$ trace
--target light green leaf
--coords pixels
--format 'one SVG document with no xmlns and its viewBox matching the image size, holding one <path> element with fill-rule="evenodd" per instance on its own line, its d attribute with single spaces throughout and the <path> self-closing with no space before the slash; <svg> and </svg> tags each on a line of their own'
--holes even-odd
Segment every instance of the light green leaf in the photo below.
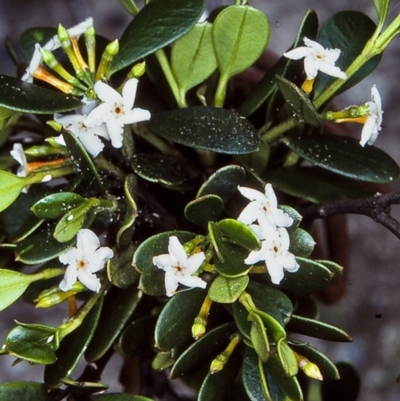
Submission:
<svg viewBox="0 0 400 401">
<path fill-rule="evenodd" d="M 144 7 L 135 17 L 125 30 L 120 40 L 120 46 L 118 54 L 114 57 L 108 74 L 109 76 L 173 42 L 190 30 L 193 25 L 197 23 L 203 12 L 204 8 L 204 0 L 170 0 L 166 2 L 165 0 L 153 0 Z"/>
<path fill-rule="evenodd" d="M 220 303 L 231 303 L 235 302 L 246 288 L 249 281 L 248 275 L 240 277 L 230 278 L 221 276 L 217 276 L 212 282 L 208 292 L 208 295 L 212 301 Z"/>
<path fill-rule="evenodd" d="M 171 53 L 171 66 L 180 90 L 184 97 L 188 90 L 207 79 L 217 67 L 217 63 L 213 47 L 211 31 L 212 25 L 205 21 L 204 23 L 195 25 L 189 32 L 174 43 Z"/>
<path fill-rule="evenodd" d="M 44 384 L 40 383 L 32 382 L 17 381 L 13 382 L 4 383 L 0 385 L 0 399 L 3 400 L 33 401 L 50 401 L 51 397 L 46 388 Z"/>
<path fill-rule="evenodd" d="M 379 22 L 383 24 L 385 22 L 389 8 L 390 0 L 374 0 L 374 4 L 376 9 L 379 20 Z"/>
<path fill-rule="evenodd" d="M 297 361 L 293 352 L 285 340 L 278 341 L 277 347 L 279 359 L 284 370 L 287 376 L 290 377 L 296 376 L 298 372 L 298 366 Z"/>
<path fill-rule="evenodd" d="M 4 210 L 14 202 L 20 194 L 22 190 L 26 185 L 23 179 L 5 171 L 0 170 L 0 211 Z"/>
<path fill-rule="evenodd" d="M 252 344 L 258 356 L 264 364 L 266 362 L 269 356 L 270 347 L 266 329 L 262 320 L 258 315 L 254 313 L 250 313 L 247 320 L 251 321 L 250 338 Z"/>
<path fill-rule="evenodd" d="M 31 209 L 37 217 L 44 219 L 53 219 L 59 217 L 63 215 L 69 210 L 76 207 L 82 203 L 85 199 L 79 195 L 71 192 L 62 192 L 50 195 L 43 198 L 34 204 Z"/>
</svg>

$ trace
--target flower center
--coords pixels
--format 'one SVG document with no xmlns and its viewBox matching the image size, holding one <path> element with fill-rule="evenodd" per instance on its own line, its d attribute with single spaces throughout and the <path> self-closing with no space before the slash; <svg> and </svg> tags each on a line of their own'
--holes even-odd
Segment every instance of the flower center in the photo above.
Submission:
<svg viewBox="0 0 400 401">
<path fill-rule="evenodd" d="M 277 253 L 278 253 L 279 249 L 277 246 L 274 246 L 273 249 L 274 252 Z"/>
<path fill-rule="evenodd" d="M 81 269 L 85 269 L 86 263 L 84 260 L 79 260 L 77 264 L 78 268 Z"/>
<path fill-rule="evenodd" d="M 121 114 L 122 112 L 122 108 L 118 106 L 116 106 L 114 112 L 115 110 L 115 114 Z"/>
</svg>

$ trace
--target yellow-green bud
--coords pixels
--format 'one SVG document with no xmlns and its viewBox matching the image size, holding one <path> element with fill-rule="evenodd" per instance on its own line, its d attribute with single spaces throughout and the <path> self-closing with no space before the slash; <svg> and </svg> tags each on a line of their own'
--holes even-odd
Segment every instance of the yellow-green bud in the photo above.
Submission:
<svg viewBox="0 0 400 401">
<path fill-rule="evenodd" d="M 66 28 L 59 24 L 57 31 L 57 35 L 60 41 L 62 48 L 64 48 L 64 49 L 71 46 L 71 43 L 69 34 Z"/>
<path fill-rule="evenodd" d="M 138 79 L 139 78 L 145 73 L 146 64 L 143 60 L 143 62 L 137 64 L 133 66 L 127 77 L 127 79 L 136 78 Z"/>
</svg>

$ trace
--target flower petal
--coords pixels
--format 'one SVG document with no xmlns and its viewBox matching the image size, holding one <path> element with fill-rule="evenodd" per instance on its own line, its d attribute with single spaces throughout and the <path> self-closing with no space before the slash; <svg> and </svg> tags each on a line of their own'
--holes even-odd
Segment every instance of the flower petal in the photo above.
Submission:
<svg viewBox="0 0 400 401">
<path fill-rule="evenodd" d="M 171 269 L 171 268 L 177 261 L 173 259 L 172 259 L 170 254 L 161 254 L 163 255 L 154 256 L 152 260 L 153 264 L 157 266 L 158 268 L 167 271 L 165 270 Z"/>
<path fill-rule="evenodd" d="M 112 146 L 115 148 L 120 148 L 122 147 L 123 139 L 123 123 L 118 119 L 112 118 L 114 119 L 109 119 L 106 123 L 107 128 L 109 136 L 111 140 Z"/>
<path fill-rule="evenodd" d="M 96 275 L 90 273 L 85 270 L 79 269 L 78 272 L 78 280 L 87 288 L 92 291 L 98 293 L 101 287 L 101 285 L 100 281 L 96 276 Z"/>
<path fill-rule="evenodd" d="M 134 78 L 127 80 L 122 90 L 123 103 L 124 107 L 130 110 L 133 108 L 134 103 L 136 96 L 137 89 L 138 83 L 138 79 Z"/>
<path fill-rule="evenodd" d="M 62 291 L 66 291 L 70 290 L 77 280 L 77 273 L 78 273 L 76 268 L 72 266 L 68 266 L 64 275 L 63 279 L 59 285 L 59 287 Z"/>
<path fill-rule="evenodd" d="M 313 50 L 307 47 L 303 46 L 301 46 L 284 53 L 283 56 L 290 59 L 294 60 L 298 60 L 309 56 L 314 54 Z"/>
<path fill-rule="evenodd" d="M 173 296 L 178 286 L 178 279 L 173 270 L 172 269 L 165 272 L 165 281 L 166 295 L 170 297 Z"/>
<path fill-rule="evenodd" d="M 94 273 L 104 268 L 107 261 L 113 257 L 114 255 L 113 250 L 108 247 L 101 247 L 96 250 L 91 259 L 88 260 L 88 270 L 93 273 Z"/>
<path fill-rule="evenodd" d="M 96 250 L 100 245 L 100 240 L 94 232 L 89 229 L 81 229 L 77 235 L 77 248 L 81 254 L 85 256 L 89 260 L 94 254 Z"/>
<path fill-rule="evenodd" d="M 179 278 L 179 282 L 187 287 L 192 288 L 206 288 L 207 284 L 207 282 L 203 280 L 199 277 L 195 276 L 186 276 L 186 275 Z"/>
<path fill-rule="evenodd" d="M 176 259 L 179 265 L 179 266 L 184 267 L 186 262 L 187 262 L 188 257 L 184 248 L 177 237 L 175 236 L 170 236 L 169 238 L 169 242 L 168 251 L 170 255 Z"/>
<path fill-rule="evenodd" d="M 204 252 L 200 252 L 190 256 L 185 262 L 184 264 L 185 270 L 185 276 L 190 276 L 196 272 L 198 270 L 205 259 L 205 255 Z"/>
<path fill-rule="evenodd" d="M 151 117 L 151 115 L 149 111 L 140 108 L 136 108 L 132 110 L 131 110 L 123 115 L 121 117 L 122 121 L 124 125 L 131 124 L 143 121 L 148 121 Z"/>
<path fill-rule="evenodd" d="M 88 116 L 84 119 L 84 123 L 87 127 L 91 127 L 98 126 L 102 124 L 108 120 L 112 115 L 111 112 L 112 112 L 112 108 L 109 104 L 105 103 L 102 103 L 90 112 Z"/>
<path fill-rule="evenodd" d="M 94 86 L 94 89 L 97 95 L 102 101 L 107 103 L 110 104 L 114 103 L 117 104 L 123 104 L 123 99 L 121 95 L 114 89 L 110 86 L 101 81 L 97 81 Z"/>
</svg>

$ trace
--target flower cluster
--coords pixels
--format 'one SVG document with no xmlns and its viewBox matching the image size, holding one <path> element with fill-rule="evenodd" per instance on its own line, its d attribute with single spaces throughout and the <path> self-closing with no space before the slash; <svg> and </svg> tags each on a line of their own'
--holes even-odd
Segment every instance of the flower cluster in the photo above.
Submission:
<svg viewBox="0 0 400 401">
<path fill-rule="evenodd" d="M 279 284 L 284 276 L 284 270 L 291 272 L 295 272 L 300 268 L 293 254 L 289 252 L 290 240 L 288 232 L 285 227 L 290 227 L 293 223 L 293 219 L 286 213 L 282 210 L 278 208 L 277 198 L 271 184 L 266 184 L 265 189 L 265 194 L 251 188 L 243 187 L 237 187 L 242 195 L 251 201 L 243 210 L 237 220 L 249 226 L 255 233 L 261 242 L 261 249 L 256 251 L 251 251 L 249 255 L 245 260 L 245 263 L 251 265 L 260 261 L 264 261 L 271 278 L 272 283 Z M 255 222 L 259 224 L 252 224 Z"/>
</svg>

